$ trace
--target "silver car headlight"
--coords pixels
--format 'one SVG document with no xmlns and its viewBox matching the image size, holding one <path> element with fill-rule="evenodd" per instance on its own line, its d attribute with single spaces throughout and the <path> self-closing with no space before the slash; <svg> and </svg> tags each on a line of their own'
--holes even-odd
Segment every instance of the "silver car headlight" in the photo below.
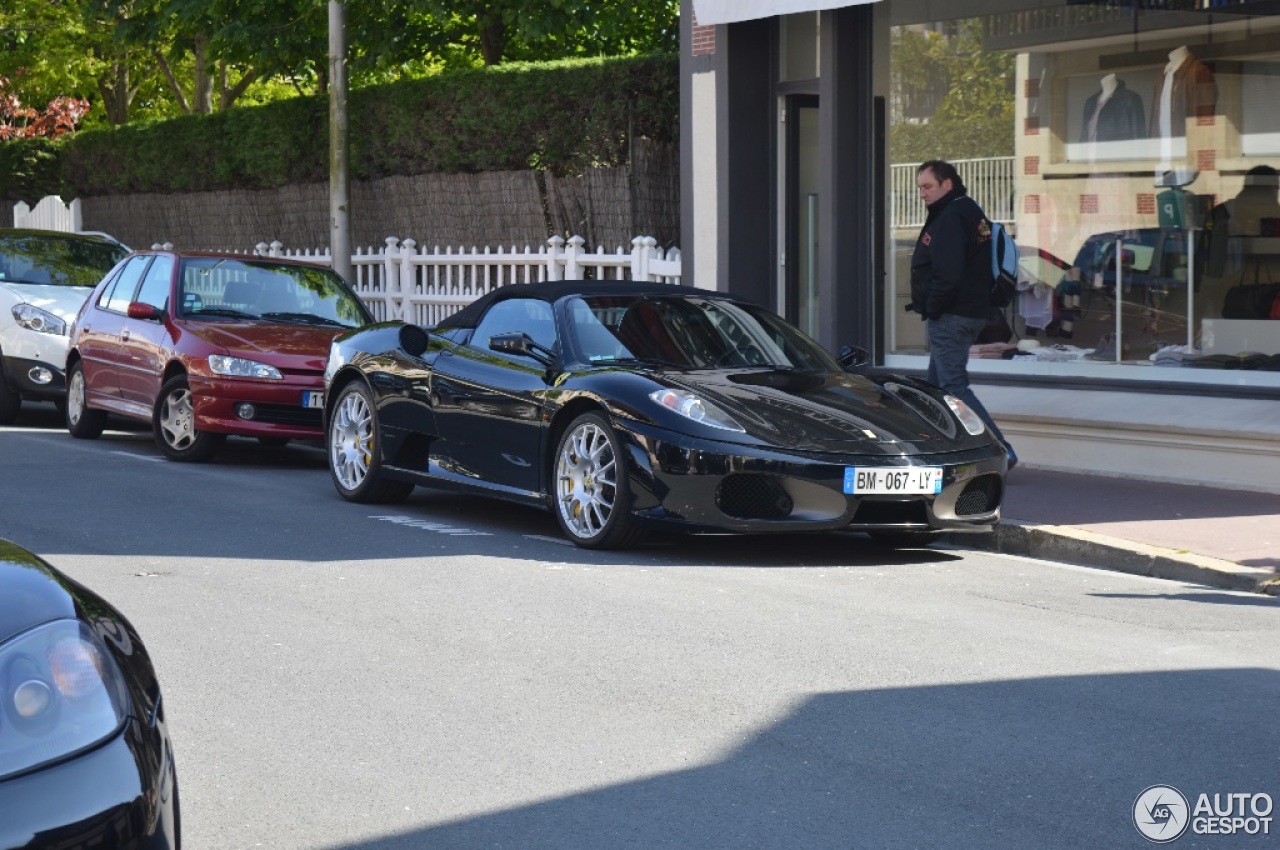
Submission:
<svg viewBox="0 0 1280 850">
<path fill-rule="evenodd" d="M 654 391 L 649 396 L 654 402 L 691 420 L 720 429 L 738 432 L 745 432 L 744 428 L 731 416 L 710 402 L 688 392 L 671 389 Z"/>
<path fill-rule="evenodd" d="M 283 376 L 276 367 L 248 359 L 224 355 L 209 355 L 208 360 L 211 371 L 216 374 L 226 376 L 275 380 L 283 380 Z"/>
<path fill-rule="evenodd" d="M 17 304 L 10 310 L 18 325 L 32 331 L 54 335 L 66 335 L 67 327 L 65 321 L 52 313 L 28 304 Z"/>
<path fill-rule="evenodd" d="M 968 433 L 972 435 L 979 435 L 986 430 L 985 423 L 967 404 L 951 395 L 945 395 L 943 399 L 963 425 Z"/>
<path fill-rule="evenodd" d="M 113 736 L 123 726 L 128 713 L 128 703 L 121 673 L 99 638 L 88 626 L 78 621 L 60 620 L 37 627 L 0 646 L 0 780 L 83 751 Z"/>
</svg>

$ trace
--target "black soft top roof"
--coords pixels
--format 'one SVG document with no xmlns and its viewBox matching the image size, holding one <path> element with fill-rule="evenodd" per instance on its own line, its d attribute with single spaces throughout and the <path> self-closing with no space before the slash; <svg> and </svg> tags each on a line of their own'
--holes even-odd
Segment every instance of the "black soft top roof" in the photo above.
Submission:
<svg viewBox="0 0 1280 850">
<path fill-rule="evenodd" d="M 512 284 L 500 287 L 482 296 L 440 322 L 437 328 L 474 328 L 485 311 L 495 302 L 520 297 L 533 298 L 551 303 L 567 296 L 618 295 L 622 296 L 657 295 L 743 300 L 720 292 L 679 285 L 643 281 L 617 280 L 594 281 L 588 280 L 562 280 L 523 284 Z"/>
</svg>

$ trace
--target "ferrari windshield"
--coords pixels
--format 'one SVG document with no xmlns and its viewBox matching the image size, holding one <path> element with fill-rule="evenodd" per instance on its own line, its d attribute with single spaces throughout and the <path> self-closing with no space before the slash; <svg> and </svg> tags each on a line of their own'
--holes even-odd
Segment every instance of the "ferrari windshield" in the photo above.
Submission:
<svg viewBox="0 0 1280 850">
<path fill-rule="evenodd" d="M 241 320 L 245 319 L 339 327 L 357 327 L 371 321 L 367 311 L 336 274 L 322 267 L 209 257 L 195 257 L 182 260 L 180 300 L 182 316 L 188 318 L 214 317 Z"/>
<path fill-rule="evenodd" d="M 570 322 L 580 356 L 591 364 L 635 362 L 684 369 L 766 367 L 810 371 L 840 371 L 838 364 L 819 345 L 766 309 L 723 299 L 660 295 L 628 296 L 600 295 L 575 298 L 569 305 Z"/>
</svg>

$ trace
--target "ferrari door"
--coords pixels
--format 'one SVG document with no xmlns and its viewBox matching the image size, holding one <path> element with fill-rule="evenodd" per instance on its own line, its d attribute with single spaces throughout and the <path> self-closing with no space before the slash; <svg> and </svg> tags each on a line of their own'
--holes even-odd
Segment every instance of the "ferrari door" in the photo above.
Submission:
<svg viewBox="0 0 1280 850">
<path fill-rule="evenodd" d="M 548 349 L 555 347 L 555 328 L 550 304 L 536 299 L 511 299 L 495 303 L 482 318 L 467 343 L 456 347 L 436 360 L 433 392 L 439 440 L 436 459 L 447 469 L 476 481 L 529 494 L 540 492 L 547 368 L 533 357 L 496 352 L 489 348 L 489 340 L 498 335 L 523 332 Z"/>
</svg>

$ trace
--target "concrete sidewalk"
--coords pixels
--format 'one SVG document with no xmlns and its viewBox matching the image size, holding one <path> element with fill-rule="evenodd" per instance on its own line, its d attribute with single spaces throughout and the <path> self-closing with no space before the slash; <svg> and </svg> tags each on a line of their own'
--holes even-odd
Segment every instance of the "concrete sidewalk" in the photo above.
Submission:
<svg viewBox="0 0 1280 850">
<path fill-rule="evenodd" d="M 1280 495 L 1039 470 L 1020 466 L 1008 475 L 1002 522 L 993 533 L 980 535 L 949 534 L 948 541 L 962 547 L 978 548 L 1213 586 L 1280 595 Z"/>
</svg>

